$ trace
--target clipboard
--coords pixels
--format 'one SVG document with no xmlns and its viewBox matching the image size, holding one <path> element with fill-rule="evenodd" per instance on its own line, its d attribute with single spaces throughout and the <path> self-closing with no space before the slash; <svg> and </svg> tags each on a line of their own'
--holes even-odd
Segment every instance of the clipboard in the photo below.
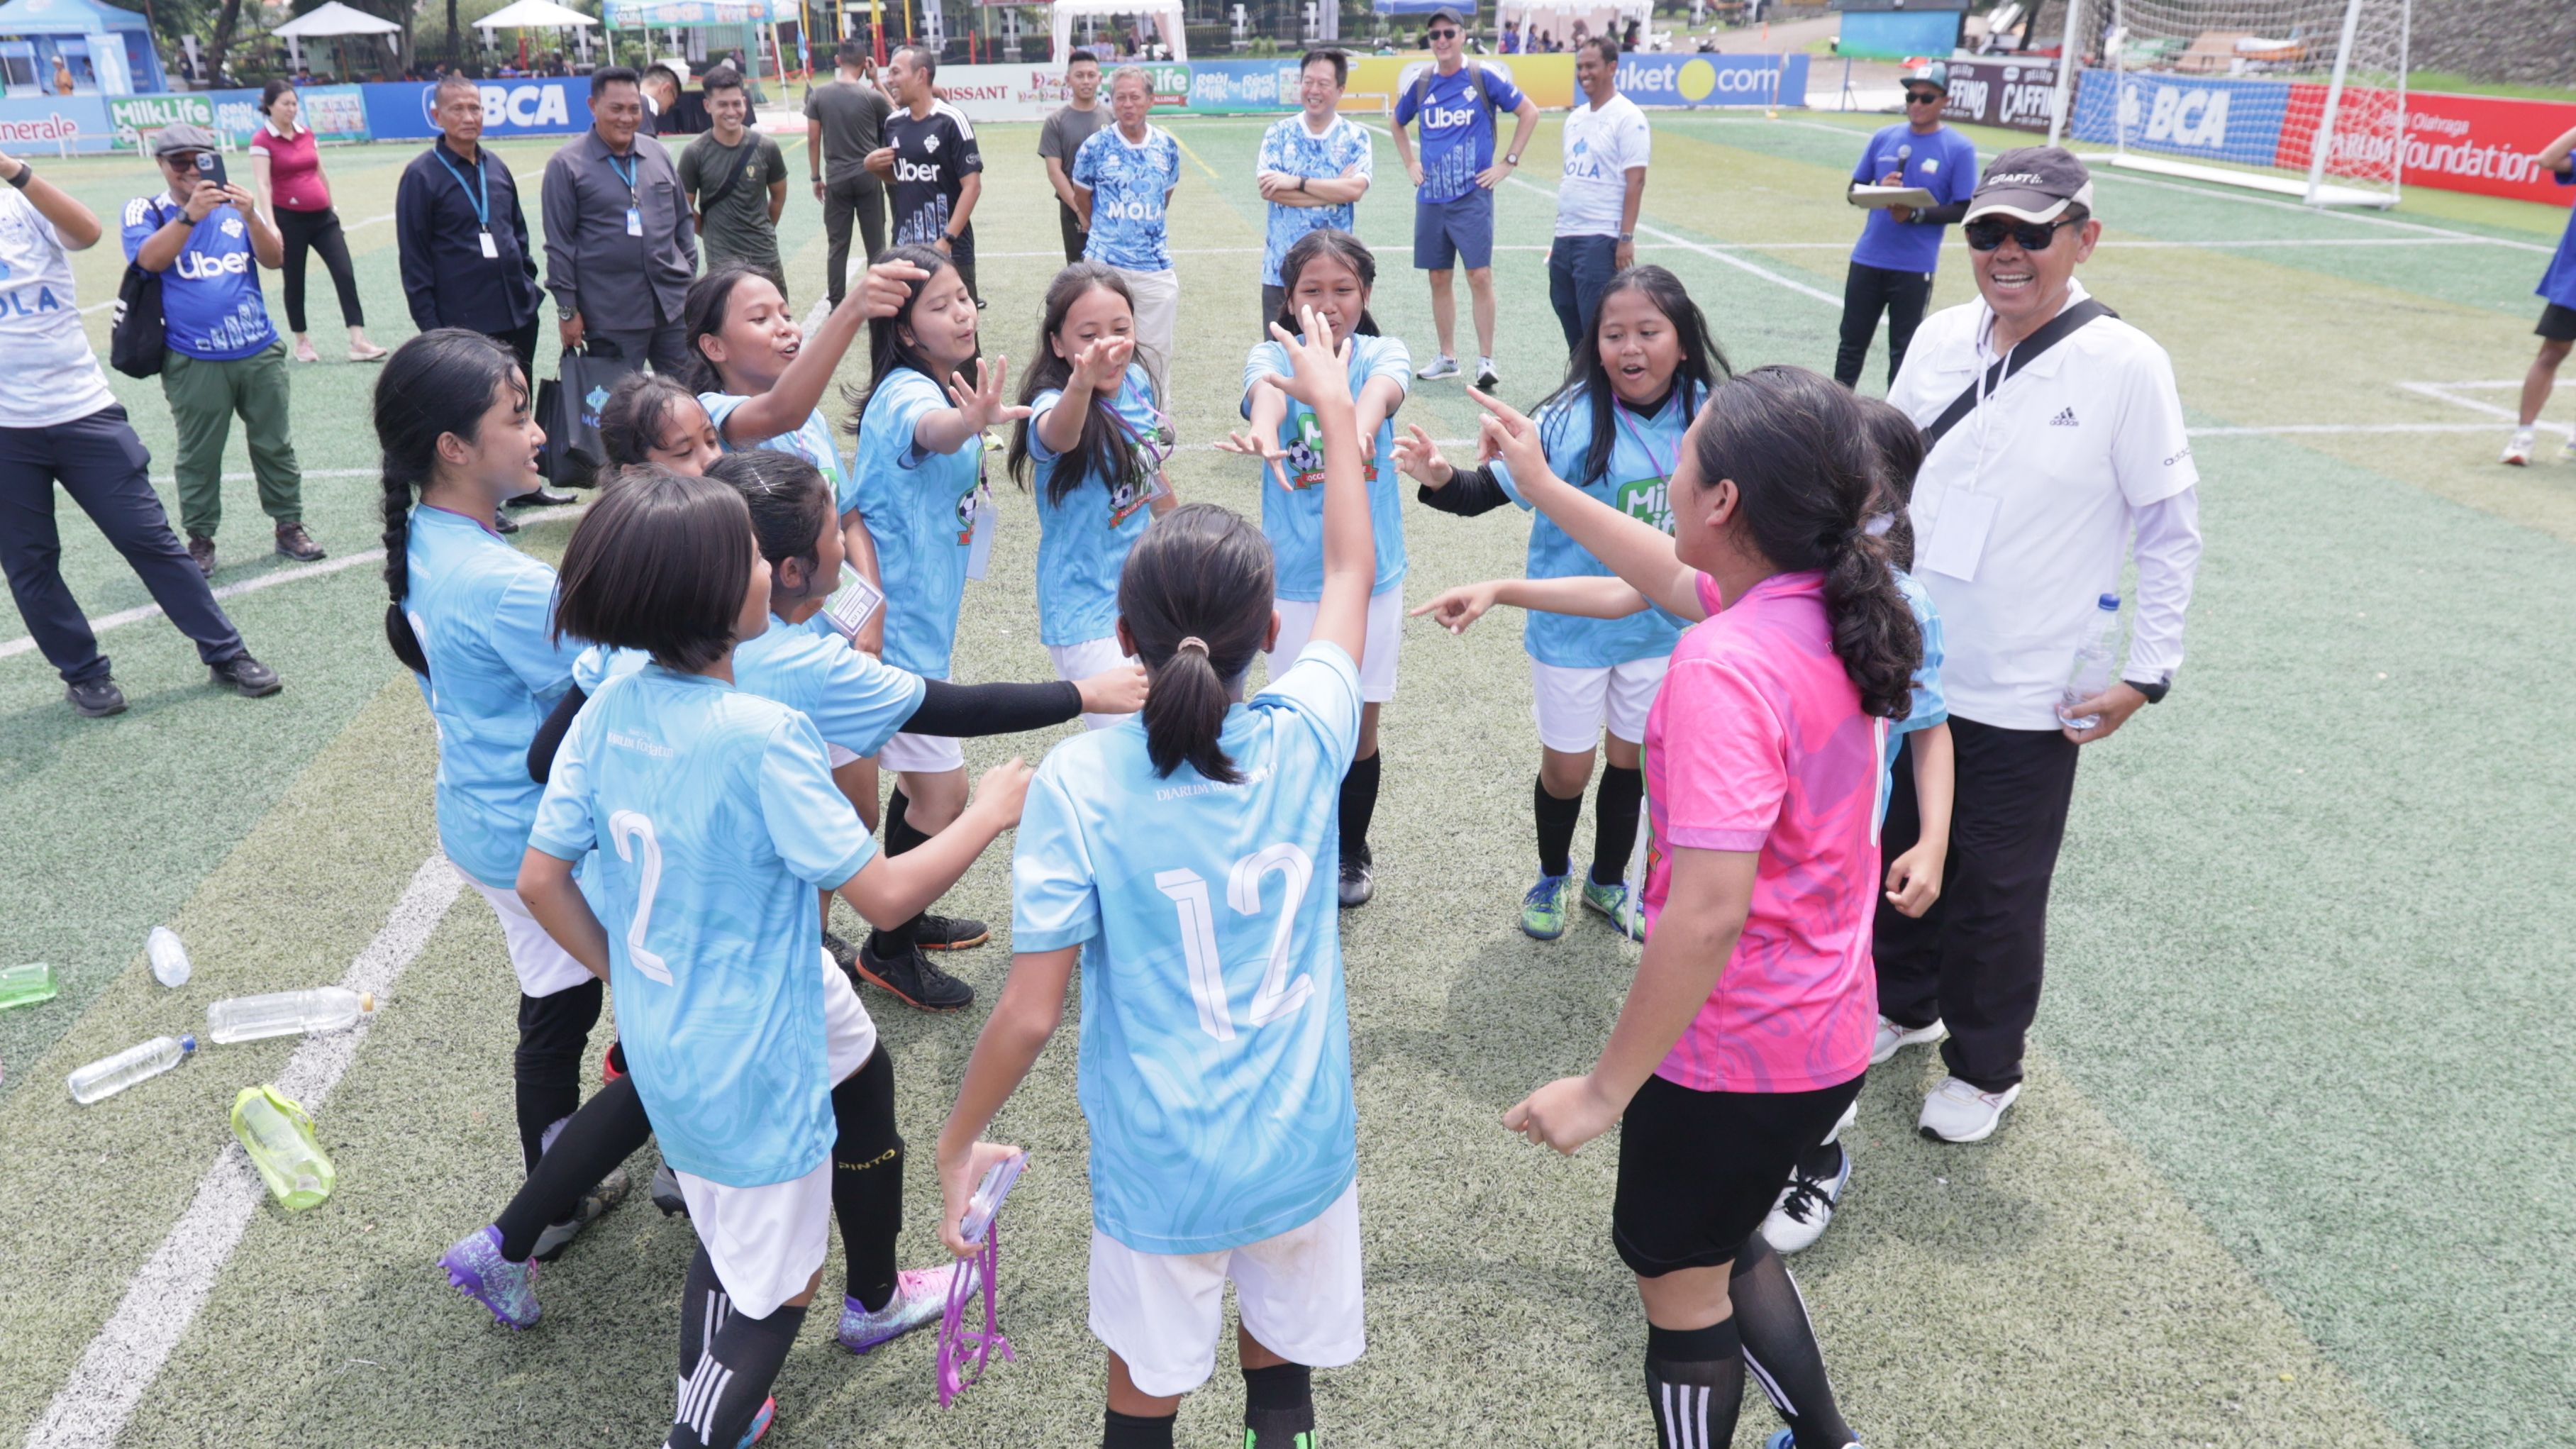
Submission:
<svg viewBox="0 0 2576 1449">
<path fill-rule="evenodd" d="M 1849 190 L 1848 199 L 1852 206 L 1869 209 L 1882 209 L 1895 207 L 1930 208 L 1938 204 L 1935 197 L 1925 188 L 1900 186 L 1856 185 Z"/>
</svg>

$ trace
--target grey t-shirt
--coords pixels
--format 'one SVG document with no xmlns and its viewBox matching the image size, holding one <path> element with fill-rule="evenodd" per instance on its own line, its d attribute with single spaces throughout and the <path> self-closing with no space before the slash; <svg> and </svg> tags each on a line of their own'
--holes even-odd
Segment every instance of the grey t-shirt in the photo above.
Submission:
<svg viewBox="0 0 2576 1449">
<path fill-rule="evenodd" d="M 725 147 L 710 131 L 693 140 L 678 160 L 677 174 L 702 215 L 699 231 L 708 267 L 735 259 L 776 271 L 781 267 L 775 228 L 769 217 L 770 186 L 786 177 L 783 156 L 775 140 L 753 132 L 737 147 Z M 711 200 L 725 185 L 729 172 L 735 178 L 720 200 Z"/>
<path fill-rule="evenodd" d="M 821 123 L 827 182 L 837 182 L 862 171 L 865 157 L 882 145 L 883 124 L 892 107 L 884 92 L 870 84 L 836 81 L 811 89 L 805 102 L 804 116 Z"/>
<path fill-rule="evenodd" d="M 1080 110 L 1069 104 L 1054 111 L 1043 124 L 1038 149 L 1039 157 L 1057 159 L 1070 178 L 1075 159 L 1085 141 L 1113 119 L 1110 107 L 1104 103 L 1096 103 L 1090 111 Z"/>
</svg>

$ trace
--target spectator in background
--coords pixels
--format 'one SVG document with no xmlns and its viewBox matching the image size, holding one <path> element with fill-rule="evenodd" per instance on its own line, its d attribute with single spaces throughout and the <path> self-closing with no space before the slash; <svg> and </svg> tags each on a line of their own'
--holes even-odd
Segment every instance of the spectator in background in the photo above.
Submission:
<svg viewBox="0 0 2576 1449">
<path fill-rule="evenodd" d="M 2576 216 L 2572 218 L 2536 292 L 2546 300 L 2536 332 L 2543 341 L 2523 383 L 2517 426 L 2500 460 L 2507 465 L 2527 465 L 2534 451 L 2536 423 L 2554 387 L 2556 373 L 2576 344 Z M 2576 129 L 2552 141 L 2536 158 L 2539 170 L 2552 176 L 2559 186 L 2576 186 Z M 2571 435 L 2563 455 L 2576 462 L 2576 435 Z"/>
<path fill-rule="evenodd" d="M 947 254 L 980 308 L 982 300 L 976 288 L 972 215 L 980 196 L 983 164 L 971 124 L 962 111 L 935 96 L 936 55 L 926 46 L 908 45 L 896 50 L 885 71 L 896 107 L 885 123 L 885 144 L 867 158 L 867 167 L 889 181 L 894 244 L 929 244 Z"/>
<path fill-rule="evenodd" d="M 1551 301 L 1571 354 L 1589 338 L 1601 295 L 1614 274 L 1634 264 L 1634 240 L 1651 151 L 1651 130 L 1640 109 L 1616 90 L 1618 47 L 1606 34 L 1580 42 L 1574 71 L 1585 100 L 1568 111 L 1561 140 L 1563 171 L 1558 192 L 1556 229 L 1548 260 Z"/>
<path fill-rule="evenodd" d="M 306 563 L 326 556 L 301 523 L 300 469 L 291 435 L 285 352 L 267 312 L 256 269 L 280 267 L 284 245 L 246 190 L 202 175 L 219 155 L 218 137 L 184 122 L 158 130 L 151 147 L 167 186 L 166 193 L 136 198 L 124 210 L 122 237 L 127 259 L 160 276 L 167 347 L 161 382 L 177 430 L 178 454 L 174 470 L 190 555 L 207 576 L 216 568 L 215 536 L 221 517 L 221 468 L 233 418 L 240 416 L 263 510 L 273 520 L 275 552 Z"/>
<path fill-rule="evenodd" d="M 1438 347 L 1434 360 L 1417 374 L 1426 380 L 1456 377 L 1454 270 L 1462 260 L 1467 270 L 1480 355 L 1475 384 L 1489 393 L 1501 384 L 1494 364 L 1495 304 L 1491 267 L 1494 191 L 1514 170 L 1539 121 L 1537 106 L 1503 74 L 1462 59 L 1463 22 L 1457 9 L 1445 6 L 1434 12 L 1426 29 L 1434 60 L 1413 83 L 1401 85 L 1392 129 L 1396 150 L 1417 189 L 1413 265 L 1428 272 Z M 1493 115 L 1508 111 L 1518 118 L 1509 150 L 1497 161 Z M 1407 128 L 1420 119 L 1422 155 L 1417 159 Z"/>
<path fill-rule="evenodd" d="M 1523 42 L 1521 33 L 1517 22 L 1508 19 L 1503 22 L 1500 46 L 1500 54 L 1509 55 L 1521 53 Z"/>
<path fill-rule="evenodd" d="M 388 353 L 366 337 L 361 303 L 340 217 L 336 215 L 313 131 L 300 121 L 300 98 L 294 87 L 274 79 L 264 88 L 258 108 L 266 121 L 250 139 L 254 196 L 282 238 L 285 250 L 283 277 L 286 309 L 297 362 L 316 362 L 319 358 L 307 335 L 306 268 L 308 252 L 318 252 L 330 273 L 350 339 L 349 358 L 357 363 L 381 360 Z"/>
<path fill-rule="evenodd" d="M 103 718 L 128 707 L 83 611 L 61 577 L 53 491 L 57 482 L 131 566 L 172 624 L 194 640 L 215 681 L 253 698 L 277 692 L 279 676 L 252 657 L 172 530 L 149 478 L 150 457 L 109 388 L 80 321 L 67 252 L 95 246 L 103 231 L 96 215 L 14 157 L 0 159 L 0 344 L 10 364 L 0 371 L 0 561 L 17 607 L 38 647 L 65 682 L 67 699 L 79 715 Z"/>
<path fill-rule="evenodd" d="M 68 96 L 74 94 L 76 88 L 75 79 L 61 53 L 56 53 L 53 58 L 53 89 L 59 95 Z"/>
<path fill-rule="evenodd" d="M 676 170 L 682 187 L 691 197 L 707 271 L 727 261 L 739 261 L 762 270 L 784 295 L 788 294 L 775 229 L 787 196 L 788 185 L 783 154 L 774 140 L 748 128 L 749 104 L 741 75 L 727 67 L 710 71 L 701 85 L 713 129 L 697 137 L 680 157 Z"/>
<path fill-rule="evenodd" d="M 869 50 L 863 40 L 844 39 L 836 52 L 837 71 L 833 82 L 809 89 L 805 105 L 810 171 L 815 197 L 822 205 L 827 244 L 827 293 L 829 305 L 837 307 L 846 295 L 852 222 L 855 217 L 863 243 L 862 264 L 884 250 L 886 233 L 884 183 L 866 168 L 866 158 L 883 144 L 883 126 L 892 104 L 872 81 Z"/>
<path fill-rule="evenodd" d="M 682 339 L 684 298 L 697 266 L 694 228 L 673 161 L 658 140 L 638 135 L 644 102 L 635 70 L 606 66 L 590 76 L 591 130 L 563 145 L 547 162 L 541 190 L 547 264 L 544 284 L 556 302 L 561 344 L 567 352 L 599 338 L 611 342 L 620 356 L 667 373 L 681 370 L 686 360 Z"/>
<path fill-rule="evenodd" d="M 1110 81 L 1114 125 L 1094 133 L 1081 147 L 1071 168 L 1078 209 L 1089 234 L 1084 257 L 1111 267 L 1126 281 L 1131 300 L 1139 359 L 1150 375 L 1158 404 L 1169 398 L 1168 375 L 1176 332 L 1179 283 L 1167 243 L 1167 204 L 1180 179 L 1180 150 L 1170 133 L 1147 122 L 1153 103 L 1150 78 L 1141 66 L 1119 68 Z"/>
<path fill-rule="evenodd" d="M 1099 60 L 1088 50 L 1075 49 L 1067 59 L 1065 75 L 1070 101 L 1050 114 L 1042 128 L 1037 149 L 1059 202 L 1059 220 L 1066 263 L 1082 259 L 1089 239 L 1068 170 L 1087 139 L 1109 121 L 1108 111 L 1096 103 L 1102 76 Z"/>
<path fill-rule="evenodd" d="M 656 62 L 644 70 L 640 84 L 646 104 L 646 114 L 639 124 L 639 133 L 648 136 L 701 134 L 711 126 L 703 94 L 685 92 L 678 72 L 669 64 Z"/>
<path fill-rule="evenodd" d="M 1904 185 L 1927 189 L 1940 204 L 1919 210 L 1899 207 L 1870 210 L 1849 267 L 1835 375 L 1848 388 L 1857 386 L 1882 312 L 1886 315 L 1889 335 L 1889 377 L 1892 385 L 1927 307 L 1945 227 L 1963 217 L 1978 174 L 1974 144 L 1940 122 L 1948 91 L 1947 65 L 1936 60 L 1906 73 L 1904 81 L 1906 120 L 1875 132 L 1855 167 L 1851 184 Z"/>
<path fill-rule="evenodd" d="M 1288 248 L 1310 231 L 1327 228 L 1355 232 L 1355 203 L 1368 191 L 1373 179 L 1373 143 L 1367 128 L 1338 112 L 1349 69 L 1346 55 L 1336 48 L 1308 50 L 1300 65 L 1300 114 L 1279 119 L 1268 128 L 1260 150 L 1256 180 L 1267 209 L 1260 327 L 1263 340 L 1285 304 L 1280 267 Z"/>
</svg>

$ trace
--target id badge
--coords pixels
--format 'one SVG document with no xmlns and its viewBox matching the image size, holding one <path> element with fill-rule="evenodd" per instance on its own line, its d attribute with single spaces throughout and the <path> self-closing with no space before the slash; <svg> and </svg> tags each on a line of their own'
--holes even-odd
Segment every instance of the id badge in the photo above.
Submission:
<svg viewBox="0 0 2576 1449">
<path fill-rule="evenodd" d="M 481 254 L 485 259 L 498 259 L 499 255 L 496 240 L 488 230 L 479 232 L 479 242 Z"/>
<path fill-rule="evenodd" d="M 844 562 L 836 591 L 827 599 L 823 613 L 828 624 L 847 639 L 855 640 L 882 605 L 884 597 L 879 589 Z"/>
<path fill-rule="evenodd" d="M 970 580 L 980 581 L 986 577 L 995 530 L 995 513 L 989 497 L 979 497 L 969 545 L 969 555 L 965 570 L 965 577 Z"/>
<path fill-rule="evenodd" d="M 632 237 L 640 237 L 644 236 L 643 219 L 640 207 L 630 205 L 625 214 L 625 222 L 626 234 Z"/>
<path fill-rule="evenodd" d="M 2000 506 L 1996 496 L 1953 488 L 1946 493 L 1934 530 L 1920 556 L 1921 567 L 1966 582 L 1973 582 L 1982 553 Z"/>
</svg>

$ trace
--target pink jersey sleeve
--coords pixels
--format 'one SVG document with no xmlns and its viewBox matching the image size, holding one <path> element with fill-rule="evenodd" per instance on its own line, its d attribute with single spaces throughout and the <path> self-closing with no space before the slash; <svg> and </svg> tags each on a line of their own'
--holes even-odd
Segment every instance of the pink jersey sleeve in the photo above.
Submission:
<svg viewBox="0 0 2576 1449">
<path fill-rule="evenodd" d="M 1663 754 L 1663 841 L 1676 848 L 1748 852 L 1760 850 L 1776 821 L 1788 786 L 1785 729 L 1771 702 L 1737 671 L 1721 661 L 1695 658 L 1675 660 L 1661 687 L 1666 740 L 1688 742 Z M 1713 599 L 1714 587 L 1703 578 L 1703 601 Z"/>
</svg>

